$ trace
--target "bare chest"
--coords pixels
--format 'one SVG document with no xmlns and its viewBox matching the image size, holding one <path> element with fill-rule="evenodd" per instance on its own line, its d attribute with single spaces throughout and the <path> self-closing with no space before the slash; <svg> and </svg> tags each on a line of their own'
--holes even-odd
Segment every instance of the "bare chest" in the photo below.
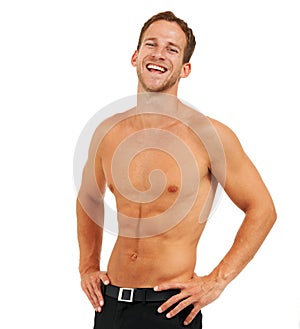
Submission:
<svg viewBox="0 0 300 329">
<path fill-rule="evenodd" d="M 106 140 L 102 153 L 103 166 L 107 183 L 115 196 L 123 197 L 129 200 L 134 200 L 139 203 L 148 203 L 163 197 L 173 199 L 180 193 L 184 193 L 188 194 L 199 187 L 201 180 L 209 174 L 209 159 L 206 151 L 200 141 L 188 131 L 176 128 L 166 130 L 149 128 L 137 130 L 133 129 L 125 129 L 112 133 Z"/>
</svg>

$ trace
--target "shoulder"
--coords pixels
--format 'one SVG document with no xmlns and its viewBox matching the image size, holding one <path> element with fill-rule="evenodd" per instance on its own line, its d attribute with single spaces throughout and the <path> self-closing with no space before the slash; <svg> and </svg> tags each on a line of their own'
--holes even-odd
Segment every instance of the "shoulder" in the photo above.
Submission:
<svg viewBox="0 0 300 329">
<path fill-rule="evenodd" d="M 237 147 L 241 148 L 241 144 L 236 134 L 230 127 L 223 123 L 213 118 L 209 117 L 207 117 L 207 119 L 215 130 L 222 143 L 224 147 L 228 148 Z"/>
<path fill-rule="evenodd" d="M 198 131 L 201 129 L 205 132 L 210 132 L 209 135 L 213 132 L 218 134 L 221 139 L 226 138 L 237 138 L 235 134 L 231 128 L 223 123 L 215 119 L 204 114 L 197 109 L 190 107 L 192 106 L 183 105 L 184 111 L 182 111 L 183 115 L 180 119 L 182 119 L 190 126 Z"/>
<path fill-rule="evenodd" d="M 115 114 L 105 119 L 101 122 L 99 124 L 96 128 L 93 134 L 90 144 L 90 149 L 94 150 L 99 147 L 111 130 L 119 124 L 123 122 L 127 119 L 131 117 L 133 115 L 134 111 L 133 109 L 127 111 Z"/>
<path fill-rule="evenodd" d="M 94 135 L 105 134 L 115 126 L 120 123 L 134 115 L 134 109 L 115 114 L 107 118 L 101 122 L 100 122 L 95 131 Z"/>
<path fill-rule="evenodd" d="M 208 116 L 206 116 L 207 120 L 209 120 L 209 121 L 216 130 L 217 131 L 221 134 L 224 135 L 230 135 L 234 134 L 235 135 L 233 131 L 230 127 L 223 123 L 219 121 L 214 118 L 212 118 Z"/>
</svg>

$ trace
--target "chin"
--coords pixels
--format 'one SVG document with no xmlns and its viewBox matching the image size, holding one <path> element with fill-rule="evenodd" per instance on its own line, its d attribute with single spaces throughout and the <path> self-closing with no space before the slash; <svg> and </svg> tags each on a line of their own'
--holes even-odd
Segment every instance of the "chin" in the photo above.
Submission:
<svg viewBox="0 0 300 329">
<path fill-rule="evenodd" d="M 154 85 L 156 86 L 150 85 L 144 85 L 144 88 L 146 92 L 163 92 L 168 90 L 169 89 L 168 86 L 162 85 Z"/>
</svg>

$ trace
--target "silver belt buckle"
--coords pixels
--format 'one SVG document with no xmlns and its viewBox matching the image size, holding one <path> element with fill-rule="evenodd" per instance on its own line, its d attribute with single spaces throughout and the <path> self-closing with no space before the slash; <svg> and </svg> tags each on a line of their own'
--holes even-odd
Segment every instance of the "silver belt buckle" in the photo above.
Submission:
<svg viewBox="0 0 300 329">
<path fill-rule="evenodd" d="M 133 300 L 134 288 L 119 288 L 118 299 L 118 301 L 128 302 L 132 302 Z M 130 295 L 129 299 L 124 299 L 123 296 L 123 292 L 126 291 L 130 291 Z"/>
</svg>

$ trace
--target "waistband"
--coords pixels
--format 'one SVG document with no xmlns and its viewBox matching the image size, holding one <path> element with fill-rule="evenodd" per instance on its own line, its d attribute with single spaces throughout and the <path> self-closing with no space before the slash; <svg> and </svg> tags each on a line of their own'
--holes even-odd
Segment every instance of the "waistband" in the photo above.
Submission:
<svg viewBox="0 0 300 329">
<path fill-rule="evenodd" d="M 121 302 L 154 302 L 165 301 L 174 295 L 179 293 L 181 291 L 177 289 L 172 289 L 158 292 L 151 288 L 123 288 L 112 285 L 102 285 L 102 291 L 104 295 L 114 298 Z"/>
</svg>

